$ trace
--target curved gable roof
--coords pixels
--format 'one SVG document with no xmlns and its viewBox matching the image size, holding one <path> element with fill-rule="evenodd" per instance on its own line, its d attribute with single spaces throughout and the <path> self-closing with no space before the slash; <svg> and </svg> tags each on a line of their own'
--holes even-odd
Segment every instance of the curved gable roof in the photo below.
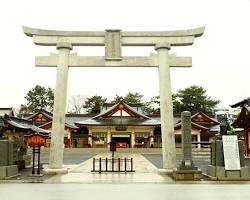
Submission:
<svg viewBox="0 0 250 200">
<path fill-rule="evenodd" d="M 203 119 L 205 123 L 206 122 L 211 122 L 215 124 L 219 124 L 219 122 L 215 119 L 212 118 L 205 114 L 201 112 L 199 112 L 197 113 L 192 116 L 191 117 L 191 121 L 194 122 L 195 120 L 193 119 L 199 118 Z"/>
<path fill-rule="evenodd" d="M 26 118 L 28 120 L 36 118 L 39 114 L 41 114 L 46 118 L 49 120 L 52 120 L 53 116 L 51 113 L 43 109 L 40 110 L 32 115 Z"/>
<path fill-rule="evenodd" d="M 130 116 L 137 118 L 150 119 L 152 118 L 148 117 L 145 115 L 137 111 L 133 108 L 123 102 L 119 102 L 121 103 L 118 103 L 113 106 L 107 110 L 101 113 L 96 116 L 95 116 L 91 119 L 98 119 L 112 117 L 112 113 L 113 114 L 119 110 L 121 110 L 121 109 L 130 114 L 132 115 Z M 122 104 L 122 109 L 121 107 Z"/>
</svg>

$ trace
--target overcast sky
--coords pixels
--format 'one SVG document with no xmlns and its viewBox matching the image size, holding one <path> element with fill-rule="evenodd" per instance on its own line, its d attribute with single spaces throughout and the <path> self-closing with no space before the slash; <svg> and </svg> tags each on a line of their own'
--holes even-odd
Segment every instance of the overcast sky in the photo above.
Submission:
<svg viewBox="0 0 250 200">
<path fill-rule="evenodd" d="M 163 31 L 194 28 L 202 26 L 206 27 L 204 35 L 195 39 L 194 45 L 187 47 L 177 47 L 171 49 L 171 53 L 175 53 L 180 56 L 193 56 L 193 68 L 185 68 L 171 69 L 172 92 L 194 85 L 201 85 L 207 90 L 207 94 L 215 99 L 221 100 L 220 106 L 226 106 L 249 96 L 250 74 L 250 0 L 162 0 L 72 0 L 68 1 L 58 0 L 21 1 L 17 0 L 9 0 L 0 2 L 0 13 L 1 25 L 0 38 L 1 64 L 0 89 L 1 93 L 0 102 L 0 107 L 19 107 L 21 103 L 25 103 L 24 95 L 37 84 L 54 88 L 55 82 L 55 68 L 38 68 L 34 66 L 34 56 L 42 56 L 57 51 L 54 47 L 43 47 L 34 45 L 32 39 L 24 35 L 22 31 L 22 25 L 38 28 L 46 29 L 96 31 L 102 31 L 106 29 L 120 29 L 124 31 Z M 128 92 L 140 92 L 148 100 L 159 93 L 157 68 L 71 68 L 69 73 L 68 96 L 80 94 L 89 96 L 97 94 L 107 97 L 110 101 L 115 94 L 124 95 Z M 104 48 L 98 47 L 77 47 L 72 50 L 81 55 L 104 55 Z M 149 55 L 153 48 L 145 48 L 131 47 L 123 49 L 123 55 Z"/>
</svg>

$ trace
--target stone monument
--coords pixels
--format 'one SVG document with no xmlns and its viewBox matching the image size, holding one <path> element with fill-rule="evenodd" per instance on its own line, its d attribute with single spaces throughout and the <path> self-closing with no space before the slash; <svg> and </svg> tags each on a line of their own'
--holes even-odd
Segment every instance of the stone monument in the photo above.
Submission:
<svg viewBox="0 0 250 200">
<path fill-rule="evenodd" d="M 181 119 L 182 125 L 181 123 L 182 137 L 182 157 L 183 155 L 182 161 L 179 167 L 175 169 L 173 175 L 176 180 L 199 180 L 202 178 L 202 174 L 201 170 L 196 167 L 192 159 L 192 143 L 191 124 L 191 114 L 189 111 L 185 111 L 181 113 Z"/>
<path fill-rule="evenodd" d="M 13 143 L 7 140 L 0 140 L 0 150 L 1 154 L 0 159 L 0 179 L 7 179 L 18 175 L 18 170 L 17 165 L 13 165 Z"/>
<path fill-rule="evenodd" d="M 207 168 L 207 176 L 212 180 L 250 180 L 250 167 L 245 165 L 245 160 L 244 155 L 243 144 L 244 142 L 238 139 L 229 123 L 225 117 L 220 124 L 220 133 L 215 137 L 211 147 L 211 164 Z"/>
<path fill-rule="evenodd" d="M 196 37 L 201 37 L 204 31 L 204 27 L 186 30 L 170 31 L 138 32 L 124 32 L 120 30 L 92 31 L 63 31 L 51 30 L 35 29 L 23 26 L 23 30 L 26 35 L 32 37 L 35 44 L 46 46 L 56 46 L 59 54 L 52 54 L 49 56 L 40 56 L 36 57 L 36 66 L 43 67 L 57 67 L 56 83 L 53 116 L 50 153 L 49 166 L 48 172 L 53 173 L 65 173 L 68 171 L 63 168 L 63 152 L 64 146 L 63 142 L 67 88 L 68 71 L 69 67 L 158 67 L 159 71 L 160 104 L 161 118 L 162 147 L 163 163 L 163 168 L 167 171 L 172 172 L 176 162 L 175 143 L 173 120 L 173 112 L 170 73 L 170 67 L 189 67 L 192 65 L 190 57 L 178 57 L 168 54 L 172 46 L 183 46 L 192 45 Z M 158 53 L 148 56 L 122 56 L 122 46 L 153 46 Z M 74 46 L 105 46 L 105 56 L 79 56 L 75 53 L 70 53 Z"/>
</svg>

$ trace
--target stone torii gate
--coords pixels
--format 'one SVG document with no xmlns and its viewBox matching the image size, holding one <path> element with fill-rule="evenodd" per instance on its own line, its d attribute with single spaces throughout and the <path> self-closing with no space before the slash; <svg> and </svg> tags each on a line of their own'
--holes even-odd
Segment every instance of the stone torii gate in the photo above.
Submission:
<svg viewBox="0 0 250 200">
<path fill-rule="evenodd" d="M 33 41 L 36 45 L 49 46 L 56 46 L 59 54 L 52 54 L 49 56 L 38 56 L 35 60 L 36 66 L 41 67 L 57 67 L 56 83 L 54 104 L 53 117 L 51 140 L 50 155 L 48 173 L 65 173 L 68 171 L 63 168 L 64 130 L 65 114 L 67 90 L 68 68 L 71 67 L 159 67 L 159 72 L 160 105 L 162 142 L 163 170 L 171 172 L 175 166 L 176 159 L 173 114 L 170 74 L 170 67 L 192 67 L 192 57 L 178 57 L 169 54 L 170 46 L 185 46 L 193 44 L 195 37 L 201 37 L 205 28 L 203 27 L 193 29 L 173 31 L 143 32 L 124 32 L 120 30 L 92 31 L 64 31 L 36 29 L 27 27 L 23 27 L 24 33 L 28 36 L 33 37 Z M 157 53 L 149 56 L 122 56 L 122 46 L 154 46 Z M 105 46 L 105 56 L 78 56 L 76 53 L 70 54 L 73 46 Z"/>
</svg>

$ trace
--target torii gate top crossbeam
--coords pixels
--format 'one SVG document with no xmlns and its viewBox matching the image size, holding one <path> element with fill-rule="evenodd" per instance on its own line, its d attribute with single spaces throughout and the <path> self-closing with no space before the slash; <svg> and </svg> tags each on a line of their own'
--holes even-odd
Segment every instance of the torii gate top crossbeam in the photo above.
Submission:
<svg viewBox="0 0 250 200">
<path fill-rule="evenodd" d="M 161 37 L 166 37 L 175 36 L 173 37 L 180 36 L 192 36 L 197 37 L 201 36 L 204 32 L 205 27 L 199 27 L 199 28 L 171 31 L 151 31 L 144 32 L 140 31 L 136 32 L 135 31 L 127 32 L 122 32 L 122 36 L 133 37 Z M 53 30 L 37 29 L 24 26 L 23 25 L 23 30 L 26 35 L 29 36 L 39 35 L 42 36 L 75 36 L 79 37 L 84 36 L 82 37 L 100 36 L 104 36 L 106 32 L 102 31 L 65 31 Z M 109 31 L 121 31 L 119 30 L 106 30 Z"/>
<path fill-rule="evenodd" d="M 53 46 L 60 42 L 66 41 L 70 43 L 74 46 L 105 46 L 107 40 L 115 38 L 120 40 L 120 46 L 155 46 L 155 44 L 165 42 L 169 43 L 172 46 L 181 46 L 192 45 L 195 37 L 200 37 L 204 32 L 205 27 L 202 27 L 191 29 L 172 31 L 165 31 L 133 32 L 123 32 L 120 30 L 93 31 L 64 31 L 52 30 L 36 29 L 23 26 L 24 33 L 28 36 L 33 37 L 35 44 L 40 45 Z"/>
</svg>

